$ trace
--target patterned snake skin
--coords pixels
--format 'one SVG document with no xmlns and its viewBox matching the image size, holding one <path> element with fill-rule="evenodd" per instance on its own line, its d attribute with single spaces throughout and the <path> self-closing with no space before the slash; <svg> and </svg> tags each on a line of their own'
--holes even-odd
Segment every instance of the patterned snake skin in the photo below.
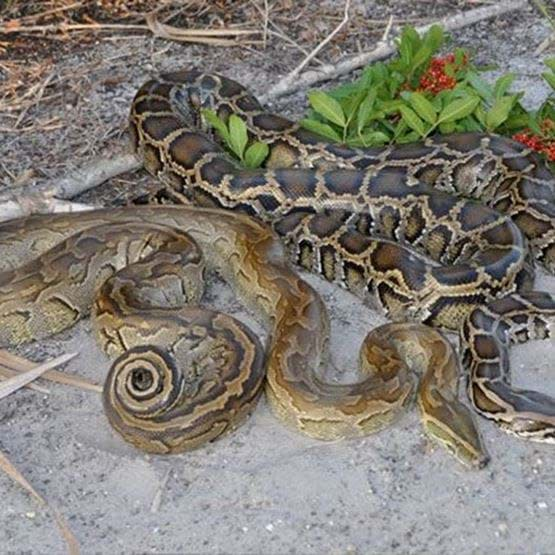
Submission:
<svg viewBox="0 0 555 555">
<path fill-rule="evenodd" d="M 550 273 L 555 273 L 555 179 L 537 155 L 513 140 L 491 135 L 471 133 L 432 137 L 421 143 L 363 150 L 330 144 L 283 117 L 266 112 L 248 90 L 230 79 L 197 71 L 179 71 L 145 83 L 135 97 L 130 118 L 131 136 L 147 170 L 165 185 L 155 194 L 157 200 L 239 209 L 271 224 L 285 241 L 293 261 L 366 299 L 371 296 L 390 318 L 414 319 L 436 326 L 458 329 L 471 311 L 493 297 L 529 289 L 533 272 L 524 257 L 518 271 L 514 252 L 508 256 L 508 222 L 514 222 L 527 239 L 517 249 L 528 246 L 535 259 Z M 534 392 L 522 391 L 509 396 L 508 345 L 515 341 L 514 324 L 523 320 L 544 330 L 541 334 L 530 330 L 525 339 L 550 337 L 555 303 L 549 295 L 513 296 L 522 306 L 515 312 L 498 311 L 497 340 L 487 330 L 466 325 L 461 329 L 467 364 L 471 369 L 469 393 L 476 410 L 519 435 L 542 441 L 554 441 L 555 401 L 545 396 L 528 411 Z M 241 170 L 198 130 L 208 131 L 199 109 L 212 108 L 224 120 L 233 112 L 243 117 L 251 136 L 271 146 L 265 170 Z M 503 363 L 485 362 L 477 344 L 501 342 L 496 348 Z M 467 199 L 475 198 L 496 210 L 496 213 Z M 494 383 L 504 383 L 503 395 L 495 393 Z M 420 252 L 444 266 L 438 266 L 420 258 Z M 481 378 L 481 396 L 471 385 Z M 502 276 L 510 276 L 511 286 L 501 285 Z M 518 419 L 519 406 L 526 410 L 527 418 Z M 511 217 L 502 223 L 497 211 Z"/>
<path fill-rule="evenodd" d="M 277 416 L 296 429 L 321 440 L 353 437 L 380 430 L 398 418 L 416 394 L 425 429 L 463 463 L 480 468 L 488 459 L 470 411 L 457 400 L 459 360 L 441 333 L 420 323 L 461 331 L 463 361 L 470 371 L 469 392 L 474 408 L 514 434 L 540 441 L 555 441 L 555 400 L 537 392 L 517 390 L 509 384 L 508 348 L 512 342 L 549 337 L 555 316 L 555 300 L 548 294 L 530 291 L 533 278 L 529 244 L 536 259 L 553 271 L 553 178 L 533 157 L 507 140 L 473 134 L 428 140 L 427 144 L 358 152 L 325 143 L 282 118 L 265 113 L 245 88 L 220 76 L 181 71 L 147 82 L 137 93 L 131 109 L 131 136 L 147 170 L 164 184 L 156 199 L 197 206 L 138 206 L 77 214 L 39 215 L 0 224 L 0 344 L 9 345 L 39 339 L 66 328 L 93 309 L 93 326 L 102 348 L 115 359 L 104 388 L 104 406 L 111 424 L 128 440 L 146 451 L 165 453 L 191 449 L 236 427 L 254 407 L 265 375 L 267 396 Z M 329 321 L 321 298 L 288 266 L 287 259 L 377 304 L 395 322 L 372 331 L 364 341 L 360 357 L 361 380 L 353 385 L 324 382 L 319 367 L 328 364 Z M 222 116 L 236 110 L 248 120 L 250 132 L 272 144 L 267 169 L 243 170 L 205 134 L 199 107 L 215 107 Z M 253 333 L 232 318 L 193 306 L 201 296 L 205 267 L 225 277 L 245 305 L 261 318 L 269 334 L 265 353 Z M 481 197 L 494 208 L 438 190 L 419 179 Z M 417 388 L 414 371 L 423 375 Z"/>
</svg>

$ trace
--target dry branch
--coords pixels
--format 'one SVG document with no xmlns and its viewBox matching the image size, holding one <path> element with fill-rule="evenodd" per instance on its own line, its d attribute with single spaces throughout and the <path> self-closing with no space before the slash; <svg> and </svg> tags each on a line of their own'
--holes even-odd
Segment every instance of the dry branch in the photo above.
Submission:
<svg viewBox="0 0 555 555">
<path fill-rule="evenodd" d="M 4 454 L 0 450 L 0 469 L 4 471 L 11 479 L 18 483 L 43 506 L 52 513 L 60 530 L 61 534 L 65 541 L 69 555 L 79 555 L 80 551 L 78 542 L 62 514 L 52 507 L 34 488 Z"/>
<path fill-rule="evenodd" d="M 86 31 L 101 32 L 118 30 L 123 31 L 149 31 L 159 38 L 183 42 L 190 42 L 220 46 L 231 46 L 241 44 L 253 44 L 253 41 L 239 41 L 242 37 L 262 33 L 258 30 L 228 28 L 224 29 L 185 29 L 167 25 L 158 21 L 153 14 L 147 14 L 145 18 L 146 24 L 98 23 L 68 23 L 64 22 L 40 25 L 26 25 L 23 20 L 13 19 L 0 26 L 0 34 L 10 35 L 15 33 L 38 34 L 44 35 L 48 33 L 65 33 L 73 31 Z"/>
<path fill-rule="evenodd" d="M 300 64 L 287 75 L 285 79 L 288 83 L 292 83 L 300 72 L 320 51 L 323 47 L 329 43 L 349 21 L 349 16 L 350 0 L 346 0 L 344 7 L 344 16 L 342 20 L 328 36 L 317 45 L 304 59 Z"/>
<path fill-rule="evenodd" d="M 82 377 L 73 374 L 69 374 L 55 370 L 49 370 L 40 377 L 53 382 L 63 384 L 98 393 L 102 393 L 102 387 Z M 10 377 L 29 370 L 35 367 L 36 363 L 4 350 L 0 350 L 0 373 Z M 30 383 L 28 386 L 35 386 L 34 389 L 44 392 L 44 388 L 37 388 L 35 384 Z"/>
<path fill-rule="evenodd" d="M 66 363 L 76 357 L 78 353 L 69 353 L 71 354 L 66 354 L 34 367 L 16 376 L 14 376 L 0 383 L 0 399 L 4 398 L 23 387 L 34 380 L 39 377 L 47 371 Z"/>
<path fill-rule="evenodd" d="M 97 186 L 110 178 L 129 171 L 133 171 L 142 167 L 140 161 L 132 153 L 122 153 L 109 158 L 101 157 L 95 158 L 84 167 L 73 170 L 64 178 L 50 181 L 40 185 L 33 184 L 28 186 L 8 190 L 0 195 L 0 222 L 38 212 L 63 212 L 80 211 L 95 208 L 89 205 L 64 201 L 59 199 L 68 199 Z"/>
<path fill-rule="evenodd" d="M 336 64 L 327 64 L 315 69 L 307 71 L 299 75 L 287 76 L 281 80 L 264 95 L 260 99 L 263 103 L 281 96 L 289 94 L 322 81 L 329 80 L 348 73 L 371 62 L 385 58 L 395 52 L 395 46 L 394 39 L 381 41 L 373 50 L 364 52 Z M 434 23 L 415 28 L 420 34 L 424 33 L 434 24 L 440 24 L 447 32 L 460 28 L 513 11 L 525 8 L 528 4 L 528 0 L 509 0 L 481 7 L 441 19 Z"/>
</svg>

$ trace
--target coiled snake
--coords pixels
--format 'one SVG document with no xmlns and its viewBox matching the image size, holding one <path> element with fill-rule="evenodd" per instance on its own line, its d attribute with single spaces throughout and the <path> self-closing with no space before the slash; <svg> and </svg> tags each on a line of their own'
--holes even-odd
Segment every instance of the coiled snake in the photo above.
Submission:
<svg viewBox="0 0 555 555">
<path fill-rule="evenodd" d="M 306 434 L 326 440 L 375 432 L 395 420 L 412 398 L 415 384 L 412 370 L 425 367 L 417 396 L 426 429 L 464 463 L 479 467 L 488 460 L 470 412 L 457 399 L 458 362 L 448 342 L 437 331 L 417 323 L 393 323 L 369 333 L 361 350 L 362 381 L 348 386 L 323 382 L 318 366 L 327 363 L 328 317 L 320 297 L 286 264 L 286 257 L 367 299 L 373 298 L 391 318 L 417 321 L 462 332 L 464 360 L 471 371 L 469 389 L 474 407 L 512 432 L 541 441 L 555 440 L 555 400 L 539 394 L 510 388 L 506 352 L 511 341 L 548 336 L 555 313 L 555 302 L 549 294 L 528 292 L 533 276 L 526 239 L 511 217 L 468 199 L 453 196 L 416 180 L 435 175 L 457 187 L 477 176 L 490 204 L 509 213 L 526 234 L 537 259 L 553 270 L 553 179 L 534 157 L 505 139 L 472 135 L 435 139 L 425 144 L 365 153 L 328 145 L 278 116 L 266 114 L 248 92 L 233 81 L 196 72 L 179 72 L 145 84 L 136 95 L 131 112 L 131 135 L 146 168 L 166 186 L 157 197 L 206 207 L 139 206 L 69 215 L 37 216 L 0 224 L 0 242 L 4 256 L 0 264 L 0 344 L 11 344 L 38 339 L 67 327 L 86 314 L 94 296 L 94 328 L 104 351 L 117 356 L 104 387 L 104 405 L 110 422 L 126 439 L 151 452 L 174 452 L 192 448 L 236 426 L 254 406 L 265 372 L 267 397 L 278 416 Z M 272 146 L 268 165 L 306 163 L 316 167 L 242 170 L 200 130 L 199 107 L 215 107 L 221 115 L 237 110 L 247 119 L 251 133 L 264 136 Z M 269 328 L 269 337 L 265 355 L 253 334 L 232 318 L 184 304 L 200 299 L 203 265 L 200 246 L 207 266 L 220 273 Z M 266 224 L 282 238 L 286 250 Z"/>
</svg>

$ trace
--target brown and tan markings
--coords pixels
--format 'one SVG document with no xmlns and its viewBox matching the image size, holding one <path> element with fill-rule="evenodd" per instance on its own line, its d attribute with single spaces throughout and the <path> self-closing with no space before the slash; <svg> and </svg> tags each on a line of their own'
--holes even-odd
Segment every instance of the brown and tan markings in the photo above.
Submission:
<svg viewBox="0 0 555 555">
<path fill-rule="evenodd" d="M 347 153 L 343 147 L 324 145 L 280 117 L 257 113 L 257 103 L 237 84 L 212 75 L 178 73 L 145 84 L 137 94 L 131 111 L 131 131 L 146 168 L 165 184 L 161 197 L 190 206 L 133 207 L 53 216 L 34 216 L 0 225 L 0 270 L 0 343 L 11 344 L 37 339 L 69 326 L 93 308 L 94 327 L 103 349 L 116 358 L 105 384 L 104 405 L 110 422 L 127 440 L 152 452 L 174 452 L 192 448 L 235 427 L 254 407 L 265 372 L 267 396 L 277 415 L 298 430 L 321 439 L 352 437 L 383 429 L 401 415 L 417 389 L 414 371 L 424 373 L 416 394 L 426 430 L 467 465 L 482 466 L 488 460 L 471 414 L 457 399 L 458 359 L 440 332 L 416 322 L 465 331 L 465 361 L 472 369 L 470 387 L 476 386 L 473 402 L 480 412 L 526 432 L 520 435 L 543 441 L 553 438 L 552 399 L 545 396 L 529 411 L 528 396 L 510 388 L 505 365 L 494 366 L 490 333 L 484 321 L 472 319 L 477 307 L 514 320 L 527 329 L 552 319 L 555 302 L 548 296 L 529 292 L 533 275 L 526 238 L 511 218 L 477 202 L 438 191 L 406 174 L 407 151 L 390 150 L 389 159 L 405 160 L 404 164 L 386 164 L 378 171 L 329 167 L 312 154 L 314 169 L 285 167 L 243 171 L 209 137 L 199 131 L 198 106 L 213 102 L 252 113 L 253 122 L 273 137 L 302 138 L 327 152 Z M 361 347 L 361 381 L 344 386 L 323 381 L 320 366 L 328 363 L 329 322 L 323 302 L 313 289 L 288 267 L 288 259 L 377 304 L 394 320 L 407 320 L 372 330 Z M 264 352 L 251 332 L 234 319 L 190 305 L 200 299 L 204 265 L 224 276 L 244 303 L 266 324 L 269 340 Z M 494 303 L 521 303 L 527 299 L 521 314 Z M 551 255 L 550 246 L 533 251 L 545 263 Z M 543 200 L 541 221 L 549 211 L 549 199 Z M 433 158 L 417 155 L 423 169 Z M 438 158 L 450 153 L 437 142 Z M 290 162 L 295 164 L 295 152 L 289 149 Z"/>
</svg>

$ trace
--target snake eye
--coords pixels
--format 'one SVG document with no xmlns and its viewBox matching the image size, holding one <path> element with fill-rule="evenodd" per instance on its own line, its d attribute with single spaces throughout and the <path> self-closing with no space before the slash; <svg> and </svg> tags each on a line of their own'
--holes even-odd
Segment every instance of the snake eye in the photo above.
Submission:
<svg viewBox="0 0 555 555">
<path fill-rule="evenodd" d="M 133 370 L 131 377 L 131 383 L 134 388 L 139 391 L 143 392 L 147 390 L 152 386 L 153 382 L 153 376 L 151 370 L 143 367 L 140 367 Z"/>
</svg>

